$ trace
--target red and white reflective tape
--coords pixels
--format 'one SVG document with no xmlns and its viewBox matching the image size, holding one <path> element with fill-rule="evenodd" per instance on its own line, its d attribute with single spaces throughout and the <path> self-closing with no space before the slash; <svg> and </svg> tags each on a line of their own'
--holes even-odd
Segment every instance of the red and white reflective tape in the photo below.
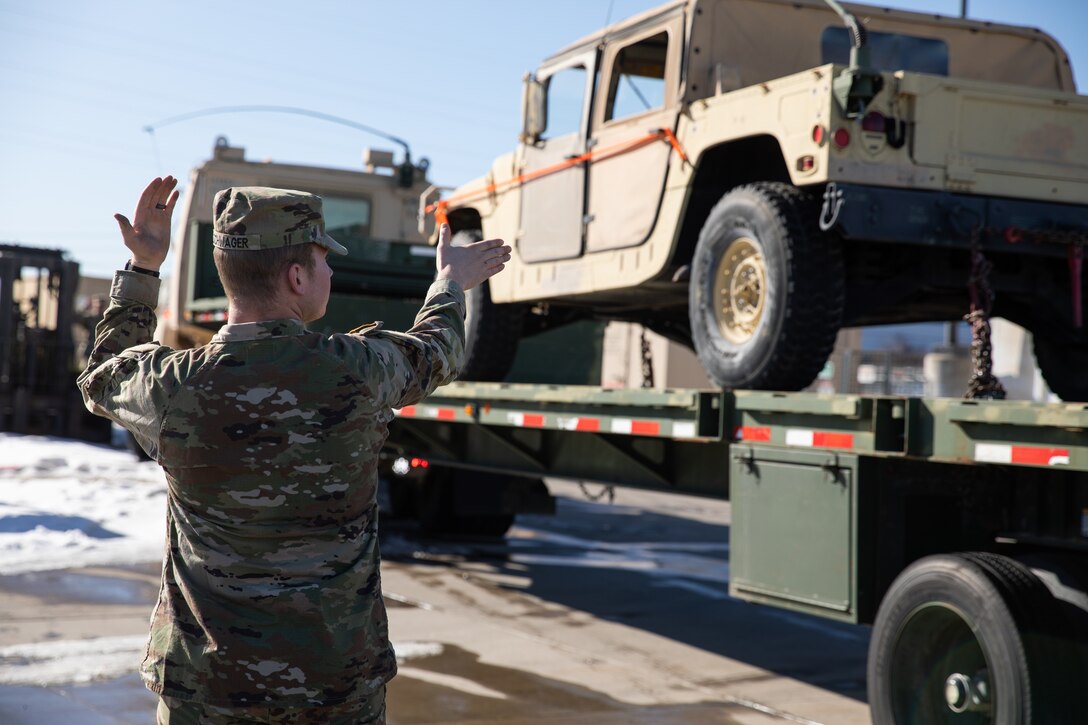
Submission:
<svg viewBox="0 0 1088 725">
<path fill-rule="evenodd" d="M 557 417 L 557 425 L 560 429 L 570 431 L 600 432 L 601 427 L 601 422 L 599 418 L 585 417 Z"/>
<path fill-rule="evenodd" d="M 504 421 L 509 426 L 525 428 L 589 432 L 608 432 L 616 434 L 681 438 L 698 438 L 697 427 L 695 421 L 669 421 L 581 416 L 552 413 L 513 411 L 489 411 L 486 405 L 480 423 Z M 471 420 L 471 412 L 466 410 L 467 417 L 459 415 L 457 409 L 430 405 L 411 405 L 393 411 L 396 416 L 406 418 L 429 418 L 441 420 Z"/>
<path fill-rule="evenodd" d="M 661 425 L 656 421 L 651 421 L 615 418 L 611 422 L 611 432 L 619 434 L 658 436 L 661 432 Z"/>
<path fill-rule="evenodd" d="M 520 427 L 543 428 L 545 425 L 545 416 L 542 414 L 536 414 L 516 412 L 507 413 L 507 420 L 510 424 Z"/>
<path fill-rule="evenodd" d="M 672 435 L 676 438 L 693 438 L 697 437 L 696 424 L 691 421 L 677 421 L 672 423 Z"/>
<path fill-rule="evenodd" d="M 981 462 L 1047 466 L 1064 465 L 1069 465 L 1069 449 L 987 443 L 978 443 L 975 447 L 975 460 Z"/>
<path fill-rule="evenodd" d="M 517 427 L 534 428 L 552 428 L 568 431 L 597 432 L 609 432 L 614 434 L 684 438 L 697 438 L 697 427 L 694 421 L 675 421 L 671 423 L 662 421 L 619 418 L 612 419 L 584 416 L 573 416 L 558 414 L 550 421 L 545 414 L 522 412 L 506 412 L 505 417 L 506 423 Z"/>
<path fill-rule="evenodd" d="M 393 410 L 394 414 L 399 417 L 412 418 L 425 417 L 434 418 L 440 420 L 455 420 L 457 417 L 457 409 L 433 406 L 406 406 L 402 408 Z"/>
<path fill-rule="evenodd" d="M 854 447 L 854 435 L 850 433 L 833 432 L 801 429 L 786 429 L 786 444 L 790 446 L 824 448 L 849 449 Z"/>
<path fill-rule="evenodd" d="M 734 440 L 748 442 L 771 442 L 771 428 L 760 426 L 737 426 L 734 430 Z"/>
</svg>

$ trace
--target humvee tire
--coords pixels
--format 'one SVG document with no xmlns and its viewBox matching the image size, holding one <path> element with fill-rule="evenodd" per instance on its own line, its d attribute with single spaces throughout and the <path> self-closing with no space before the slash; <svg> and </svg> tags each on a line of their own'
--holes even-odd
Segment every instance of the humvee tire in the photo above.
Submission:
<svg viewBox="0 0 1088 725">
<path fill-rule="evenodd" d="M 700 233 L 693 259 L 689 293 L 689 316 L 695 350 L 711 381 L 725 389 L 746 388 L 792 391 L 806 388 L 825 365 L 841 324 L 845 297 L 844 265 L 839 241 L 819 231 L 816 203 L 798 188 L 783 183 L 759 182 L 731 189 L 712 209 Z"/>
<path fill-rule="evenodd" d="M 1033 339 L 1035 357 L 1043 377 L 1051 391 L 1065 402 L 1088 402 L 1088 377 L 1084 374 L 1088 366 L 1088 346 L 1072 343 L 1064 344 L 1036 334 Z"/>
<path fill-rule="evenodd" d="M 524 306 L 519 304 L 496 304 L 491 301 L 489 282 L 484 283 L 466 292 L 466 357 L 465 364 L 459 379 L 484 382 L 502 381 L 508 373 L 514 361 L 522 332 L 524 316 Z M 483 239 L 481 230 L 463 230 L 454 235 L 451 244 L 458 246 L 463 246 Z"/>
</svg>

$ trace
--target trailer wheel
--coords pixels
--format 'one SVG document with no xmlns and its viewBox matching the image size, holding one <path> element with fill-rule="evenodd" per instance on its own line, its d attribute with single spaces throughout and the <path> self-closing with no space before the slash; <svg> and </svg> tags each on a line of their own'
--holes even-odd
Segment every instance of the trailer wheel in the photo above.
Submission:
<svg viewBox="0 0 1088 725">
<path fill-rule="evenodd" d="M 1034 353 L 1040 370 L 1050 389 L 1064 401 L 1088 401 L 1088 377 L 1083 373 L 1088 366 L 1088 345 L 1064 344 L 1035 334 L 1034 339 Z"/>
<path fill-rule="evenodd" d="M 519 304 L 496 304 L 491 301 L 489 281 L 466 292 L 466 358 L 460 379 L 475 381 L 502 381 L 508 373 L 513 363 L 522 333 L 524 317 L 524 306 Z M 452 245 L 463 246 L 483 239 L 480 230 L 462 230 L 452 237 Z"/>
<path fill-rule="evenodd" d="M 945 723 L 988 723 L 1017 724 L 1070 722 L 1066 717 L 1073 687 L 1061 658 L 1054 614 L 1054 602 L 1045 586 L 1028 568 L 1006 557 L 980 553 L 929 556 L 910 565 L 893 583 L 880 606 L 871 641 L 868 662 L 868 694 L 874 722 L 901 725 Z"/>
<path fill-rule="evenodd" d="M 720 387 L 799 390 L 809 385 L 823 367 L 831 351 L 842 320 L 845 295 L 844 263 L 838 241 L 819 230 L 817 223 L 818 211 L 811 197 L 789 184 L 761 182 L 735 188 L 724 196 L 711 211 L 701 231 L 693 259 L 689 296 L 689 316 L 695 350 L 709 377 Z"/>
</svg>

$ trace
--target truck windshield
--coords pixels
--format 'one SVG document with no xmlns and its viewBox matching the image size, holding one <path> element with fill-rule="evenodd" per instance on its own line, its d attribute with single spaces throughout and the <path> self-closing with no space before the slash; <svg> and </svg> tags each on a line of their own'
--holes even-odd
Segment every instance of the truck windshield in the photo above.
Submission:
<svg viewBox="0 0 1088 725">
<path fill-rule="evenodd" d="M 949 75 L 949 52 L 947 43 L 941 40 L 890 33 L 868 32 L 868 38 L 872 64 L 876 70 L 892 72 L 901 70 L 945 76 Z M 843 26 L 830 26 L 824 30 L 821 36 L 821 49 L 822 63 L 849 64 L 852 44 L 849 31 Z"/>
<path fill-rule="evenodd" d="M 326 222 L 326 232 L 349 250 L 348 256 L 330 255 L 329 262 L 334 271 L 332 291 L 344 293 L 386 294 L 395 297 L 421 298 L 434 277 L 434 248 L 371 238 L 371 202 L 364 198 L 347 198 L 321 194 Z M 213 263 L 212 224 L 208 222 L 195 222 L 190 236 L 196 241 L 192 300 L 220 300 L 226 296 Z"/>
</svg>

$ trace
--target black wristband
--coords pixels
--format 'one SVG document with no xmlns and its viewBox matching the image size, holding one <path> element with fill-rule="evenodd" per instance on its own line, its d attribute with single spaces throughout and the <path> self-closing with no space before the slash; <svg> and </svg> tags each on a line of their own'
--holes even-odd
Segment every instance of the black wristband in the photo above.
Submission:
<svg viewBox="0 0 1088 725">
<path fill-rule="evenodd" d="M 133 264 L 131 260 L 126 262 L 124 269 L 127 271 L 131 271 L 152 276 L 156 278 L 160 277 L 159 271 L 152 270 L 139 267 Z"/>
</svg>

